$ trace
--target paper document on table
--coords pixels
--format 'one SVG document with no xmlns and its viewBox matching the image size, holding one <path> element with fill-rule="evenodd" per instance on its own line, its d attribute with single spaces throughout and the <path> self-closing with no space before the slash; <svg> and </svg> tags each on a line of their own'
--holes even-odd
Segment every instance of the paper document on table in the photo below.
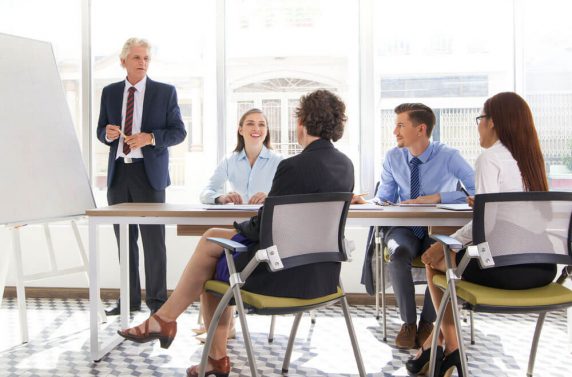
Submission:
<svg viewBox="0 0 572 377">
<path fill-rule="evenodd" d="M 468 204 L 464 203 L 459 203 L 461 204 L 438 204 L 437 207 L 438 208 L 456 211 L 472 211 L 472 209 Z"/>
<path fill-rule="evenodd" d="M 368 203 L 366 204 L 351 204 L 350 206 L 350 210 L 383 210 L 382 206 L 378 204 Z"/>
<path fill-rule="evenodd" d="M 263 204 L 217 204 L 213 205 L 204 205 L 203 208 L 207 210 L 243 210 L 241 211 L 248 210 L 257 211 L 262 205 Z"/>
<path fill-rule="evenodd" d="M 427 203 L 399 203 L 398 205 L 401 207 L 435 207 L 436 205 L 437 204 Z"/>
</svg>

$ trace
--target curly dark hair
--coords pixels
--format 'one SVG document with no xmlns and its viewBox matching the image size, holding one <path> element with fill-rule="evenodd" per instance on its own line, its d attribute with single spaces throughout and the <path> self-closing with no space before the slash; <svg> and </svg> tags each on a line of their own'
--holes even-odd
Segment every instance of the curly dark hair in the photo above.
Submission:
<svg viewBox="0 0 572 377">
<path fill-rule="evenodd" d="M 312 136 L 316 136 L 336 142 L 343 136 L 344 128 L 347 117 L 345 113 L 346 107 L 342 100 L 338 96 L 327 90 L 320 89 L 310 93 L 301 97 L 299 106 L 296 109 L 296 115 L 298 119 L 306 129 L 308 134 Z"/>
</svg>

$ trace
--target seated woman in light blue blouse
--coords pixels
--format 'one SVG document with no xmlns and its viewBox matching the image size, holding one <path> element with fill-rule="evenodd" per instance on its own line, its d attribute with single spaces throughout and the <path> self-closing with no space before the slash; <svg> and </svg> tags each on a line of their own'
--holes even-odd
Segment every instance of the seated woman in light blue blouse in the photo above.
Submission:
<svg viewBox="0 0 572 377">
<path fill-rule="evenodd" d="M 200 196 L 201 204 L 225 204 L 229 203 L 242 204 L 262 204 L 271 188 L 272 181 L 279 163 L 284 158 L 277 153 L 270 150 L 270 136 L 267 119 L 263 112 L 258 109 L 250 109 L 240 119 L 237 134 L 237 144 L 232 154 L 225 158 L 218 166 Z M 232 191 L 224 193 L 224 185 L 228 181 Z"/>
</svg>

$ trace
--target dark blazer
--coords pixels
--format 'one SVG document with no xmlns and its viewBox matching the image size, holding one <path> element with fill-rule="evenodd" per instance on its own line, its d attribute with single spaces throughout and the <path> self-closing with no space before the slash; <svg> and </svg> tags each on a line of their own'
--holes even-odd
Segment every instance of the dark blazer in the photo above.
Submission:
<svg viewBox="0 0 572 377">
<path fill-rule="evenodd" d="M 319 139 L 307 146 L 300 154 L 281 161 L 275 174 L 269 196 L 277 196 L 299 194 L 331 192 L 352 192 L 354 187 L 354 171 L 352 162 L 348 157 L 336 149 L 330 141 L 323 139 Z M 339 281 L 340 263 L 332 263 L 323 264 L 311 264 L 273 273 L 269 272 L 265 265 L 261 265 L 247 280 L 244 289 L 257 293 L 288 297 L 309 298 L 314 298 L 335 292 Z M 258 247 L 261 209 L 258 215 L 240 224 L 235 223 L 236 230 L 256 243 L 249 248 L 249 253 L 240 254 L 236 259 L 238 271 L 244 268 Z"/>
<path fill-rule="evenodd" d="M 168 168 L 169 155 L 168 147 L 178 144 L 183 141 L 186 136 L 186 132 L 177 101 L 177 94 L 174 86 L 154 81 L 147 77 L 143 106 L 141 132 L 153 133 L 156 145 L 154 146 L 149 145 L 142 148 L 145 170 L 151 186 L 156 190 L 164 190 L 170 183 Z M 121 116 L 122 104 L 125 80 L 106 86 L 102 91 L 100 113 L 97 129 L 98 139 L 103 143 L 110 146 L 109 154 L 107 183 L 109 188 L 113 182 L 115 166 L 115 159 L 119 142 L 119 138 L 108 144 L 105 138 L 105 128 L 107 124 L 121 125 Z"/>
</svg>

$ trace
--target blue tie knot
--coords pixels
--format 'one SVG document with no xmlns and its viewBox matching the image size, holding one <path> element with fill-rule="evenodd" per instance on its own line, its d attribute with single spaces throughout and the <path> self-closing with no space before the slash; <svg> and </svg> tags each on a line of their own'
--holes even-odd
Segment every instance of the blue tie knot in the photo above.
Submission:
<svg viewBox="0 0 572 377">
<path fill-rule="evenodd" d="M 417 166 L 423 163 L 422 162 L 422 161 L 416 157 L 413 157 L 410 162 L 411 165 Z"/>
</svg>

